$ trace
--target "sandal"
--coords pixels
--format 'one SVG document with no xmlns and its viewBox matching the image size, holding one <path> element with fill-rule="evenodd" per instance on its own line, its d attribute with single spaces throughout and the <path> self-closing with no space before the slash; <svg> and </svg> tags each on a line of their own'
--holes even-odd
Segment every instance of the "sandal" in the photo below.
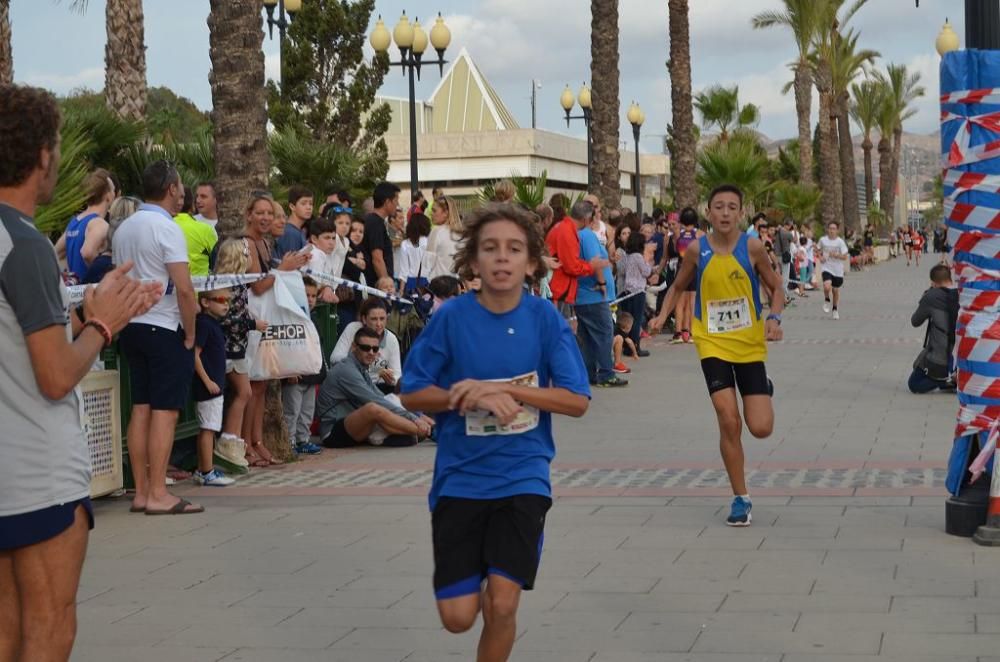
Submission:
<svg viewBox="0 0 1000 662">
<path fill-rule="evenodd" d="M 255 450 L 254 451 L 260 458 L 264 462 L 264 466 L 283 465 L 284 462 L 275 458 L 262 442 L 253 444 Z"/>
<path fill-rule="evenodd" d="M 184 499 L 181 499 L 172 507 L 166 510 L 152 510 L 146 509 L 144 513 L 148 516 L 169 515 L 182 515 L 203 513 L 205 509 L 201 505 L 196 506 Z"/>
</svg>

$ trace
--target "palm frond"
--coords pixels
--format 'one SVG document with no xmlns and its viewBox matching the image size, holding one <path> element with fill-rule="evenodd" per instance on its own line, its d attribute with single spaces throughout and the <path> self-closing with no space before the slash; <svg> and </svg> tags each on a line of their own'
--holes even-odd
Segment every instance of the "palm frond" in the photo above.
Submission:
<svg viewBox="0 0 1000 662">
<path fill-rule="evenodd" d="M 92 141 L 80 127 L 64 126 L 61 131 L 61 159 L 59 165 L 57 182 L 50 202 L 37 208 L 35 216 L 35 224 L 39 231 L 48 234 L 57 234 L 63 231 L 71 216 L 83 208 L 86 198 L 82 185 L 90 169 L 86 153 L 93 148 Z"/>
</svg>

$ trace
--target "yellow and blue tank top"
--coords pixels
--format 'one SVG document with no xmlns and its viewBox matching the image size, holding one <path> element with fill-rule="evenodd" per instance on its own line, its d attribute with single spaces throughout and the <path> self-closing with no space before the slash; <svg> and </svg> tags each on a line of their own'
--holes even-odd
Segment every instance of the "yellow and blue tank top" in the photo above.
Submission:
<svg viewBox="0 0 1000 662">
<path fill-rule="evenodd" d="M 731 256 L 715 254 L 706 235 L 701 237 L 698 243 L 699 256 L 696 277 L 696 294 L 693 325 L 693 336 L 700 358 L 712 357 L 735 363 L 747 363 L 766 360 L 767 352 L 763 321 L 761 317 L 760 283 L 749 256 L 747 235 L 741 234 Z"/>
</svg>

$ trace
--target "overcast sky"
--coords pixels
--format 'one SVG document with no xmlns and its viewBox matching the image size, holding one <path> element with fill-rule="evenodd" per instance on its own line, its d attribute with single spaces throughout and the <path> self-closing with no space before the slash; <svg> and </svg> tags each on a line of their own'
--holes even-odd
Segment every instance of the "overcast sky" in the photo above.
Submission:
<svg viewBox="0 0 1000 662">
<path fill-rule="evenodd" d="M 575 0 L 378 0 L 376 12 L 384 15 L 390 31 L 404 8 L 427 24 L 441 10 L 452 31 L 451 56 L 464 46 L 523 127 L 530 126 L 530 96 L 532 76 L 542 84 L 538 94 L 538 127 L 550 130 L 580 134 L 579 125 L 567 130 L 558 98 L 567 82 L 576 90 L 589 76 L 589 1 Z M 753 30 L 748 21 L 758 11 L 781 8 L 780 0 L 691 0 L 691 31 L 694 90 L 716 83 L 739 84 L 741 101 L 757 103 L 762 109 L 761 131 L 774 138 L 792 137 L 796 133 L 794 99 L 780 90 L 792 75 L 786 65 L 796 56 L 790 33 L 781 29 Z M 80 16 L 52 0 L 11 0 L 15 79 L 65 93 L 77 87 L 102 88 L 105 38 L 104 1 L 91 0 L 88 14 Z M 946 16 L 952 20 L 960 36 L 964 36 L 963 3 L 959 0 L 922 0 L 918 10 L 912 0 L 871 0 L 851 24 L 862 32 L 860 45 L 882 52 L 882 61 L 900 62 L 921 73 L 928 95 L 918 103 L 919 113 L 905 126 L 908 131 L 928 133 L 937 130 L 938 60 L 933 43 Z M 669 122 L 668 41 L 667 1 L 663 0 L 620 0 L 620 54 L 622 119 L 632 98 L 646 111 L 643 151 L 658 151 L 658 137 Z M 207 23 L 209 0 L 145 0 L 148 85 L 169 87 L 206 110 L 211 106 Z M 382 90 L 384 94 L 401 96 L 407 92 L 402 74 L 393 68 Z M 429 96 L 439 78 L 436 71 L 425 70 L 417 89 L 418 98 Z M 264 39 L 268 75 L 277 76 L 277 42 Z M 631 131 L 622 130 L 622 138 L 631 141 Z"/>
</svg>

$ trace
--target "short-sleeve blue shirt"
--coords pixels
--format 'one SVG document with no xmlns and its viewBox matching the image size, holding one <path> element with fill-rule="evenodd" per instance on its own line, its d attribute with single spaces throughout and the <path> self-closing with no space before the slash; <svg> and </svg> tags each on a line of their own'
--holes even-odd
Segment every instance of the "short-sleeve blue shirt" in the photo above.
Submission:
<svg viewBox="0 0 1000 662">
<path fill-rule="evenodd" d="M 592 275 L 579 278 L 576 305 L 586 305 L 611 301 L 616 298 L 615 282 L 610 265 L 602 270 L 602 277 L 606 285 L 606 294 L 601 292 L 597 287 L 597 278 Z M 595 257 L 607 260 L 608 256 L 607 250 L 602 244 L 596 234 L 589 228 L 584 228 L 579 234 L 581 249 L 581 256 L 584 261 L 588 261 Z"/>
<path fill-rule="evenodd" d="M 448 390 L 454 384 L 465 379 L 504 380 L 535 372 L 540 387 L 560 387 L 590 397 L 588 379 L 576 341 L 567 323 L 550 302 L 541 298 L 523 295 L 517 307 L 504 314 L 491 313 L 480 304 L 474 292 L 446 301 L 418 337 L 407 357 L 403 372 L 402 393 L 412 393 L 433 385 Z M 555 454 L 551 413 L 540 412 L 537 427 L 516 434 L 476 436 L 466 434 L 466 418 L 453 410 L 436 415 L 437 448 L 432 486 L 428 501 L 432 510 L 441 496 L 481 499 L 495 499 L 521 494 L 551 495 L 549 465 Z"/>
</svg>

